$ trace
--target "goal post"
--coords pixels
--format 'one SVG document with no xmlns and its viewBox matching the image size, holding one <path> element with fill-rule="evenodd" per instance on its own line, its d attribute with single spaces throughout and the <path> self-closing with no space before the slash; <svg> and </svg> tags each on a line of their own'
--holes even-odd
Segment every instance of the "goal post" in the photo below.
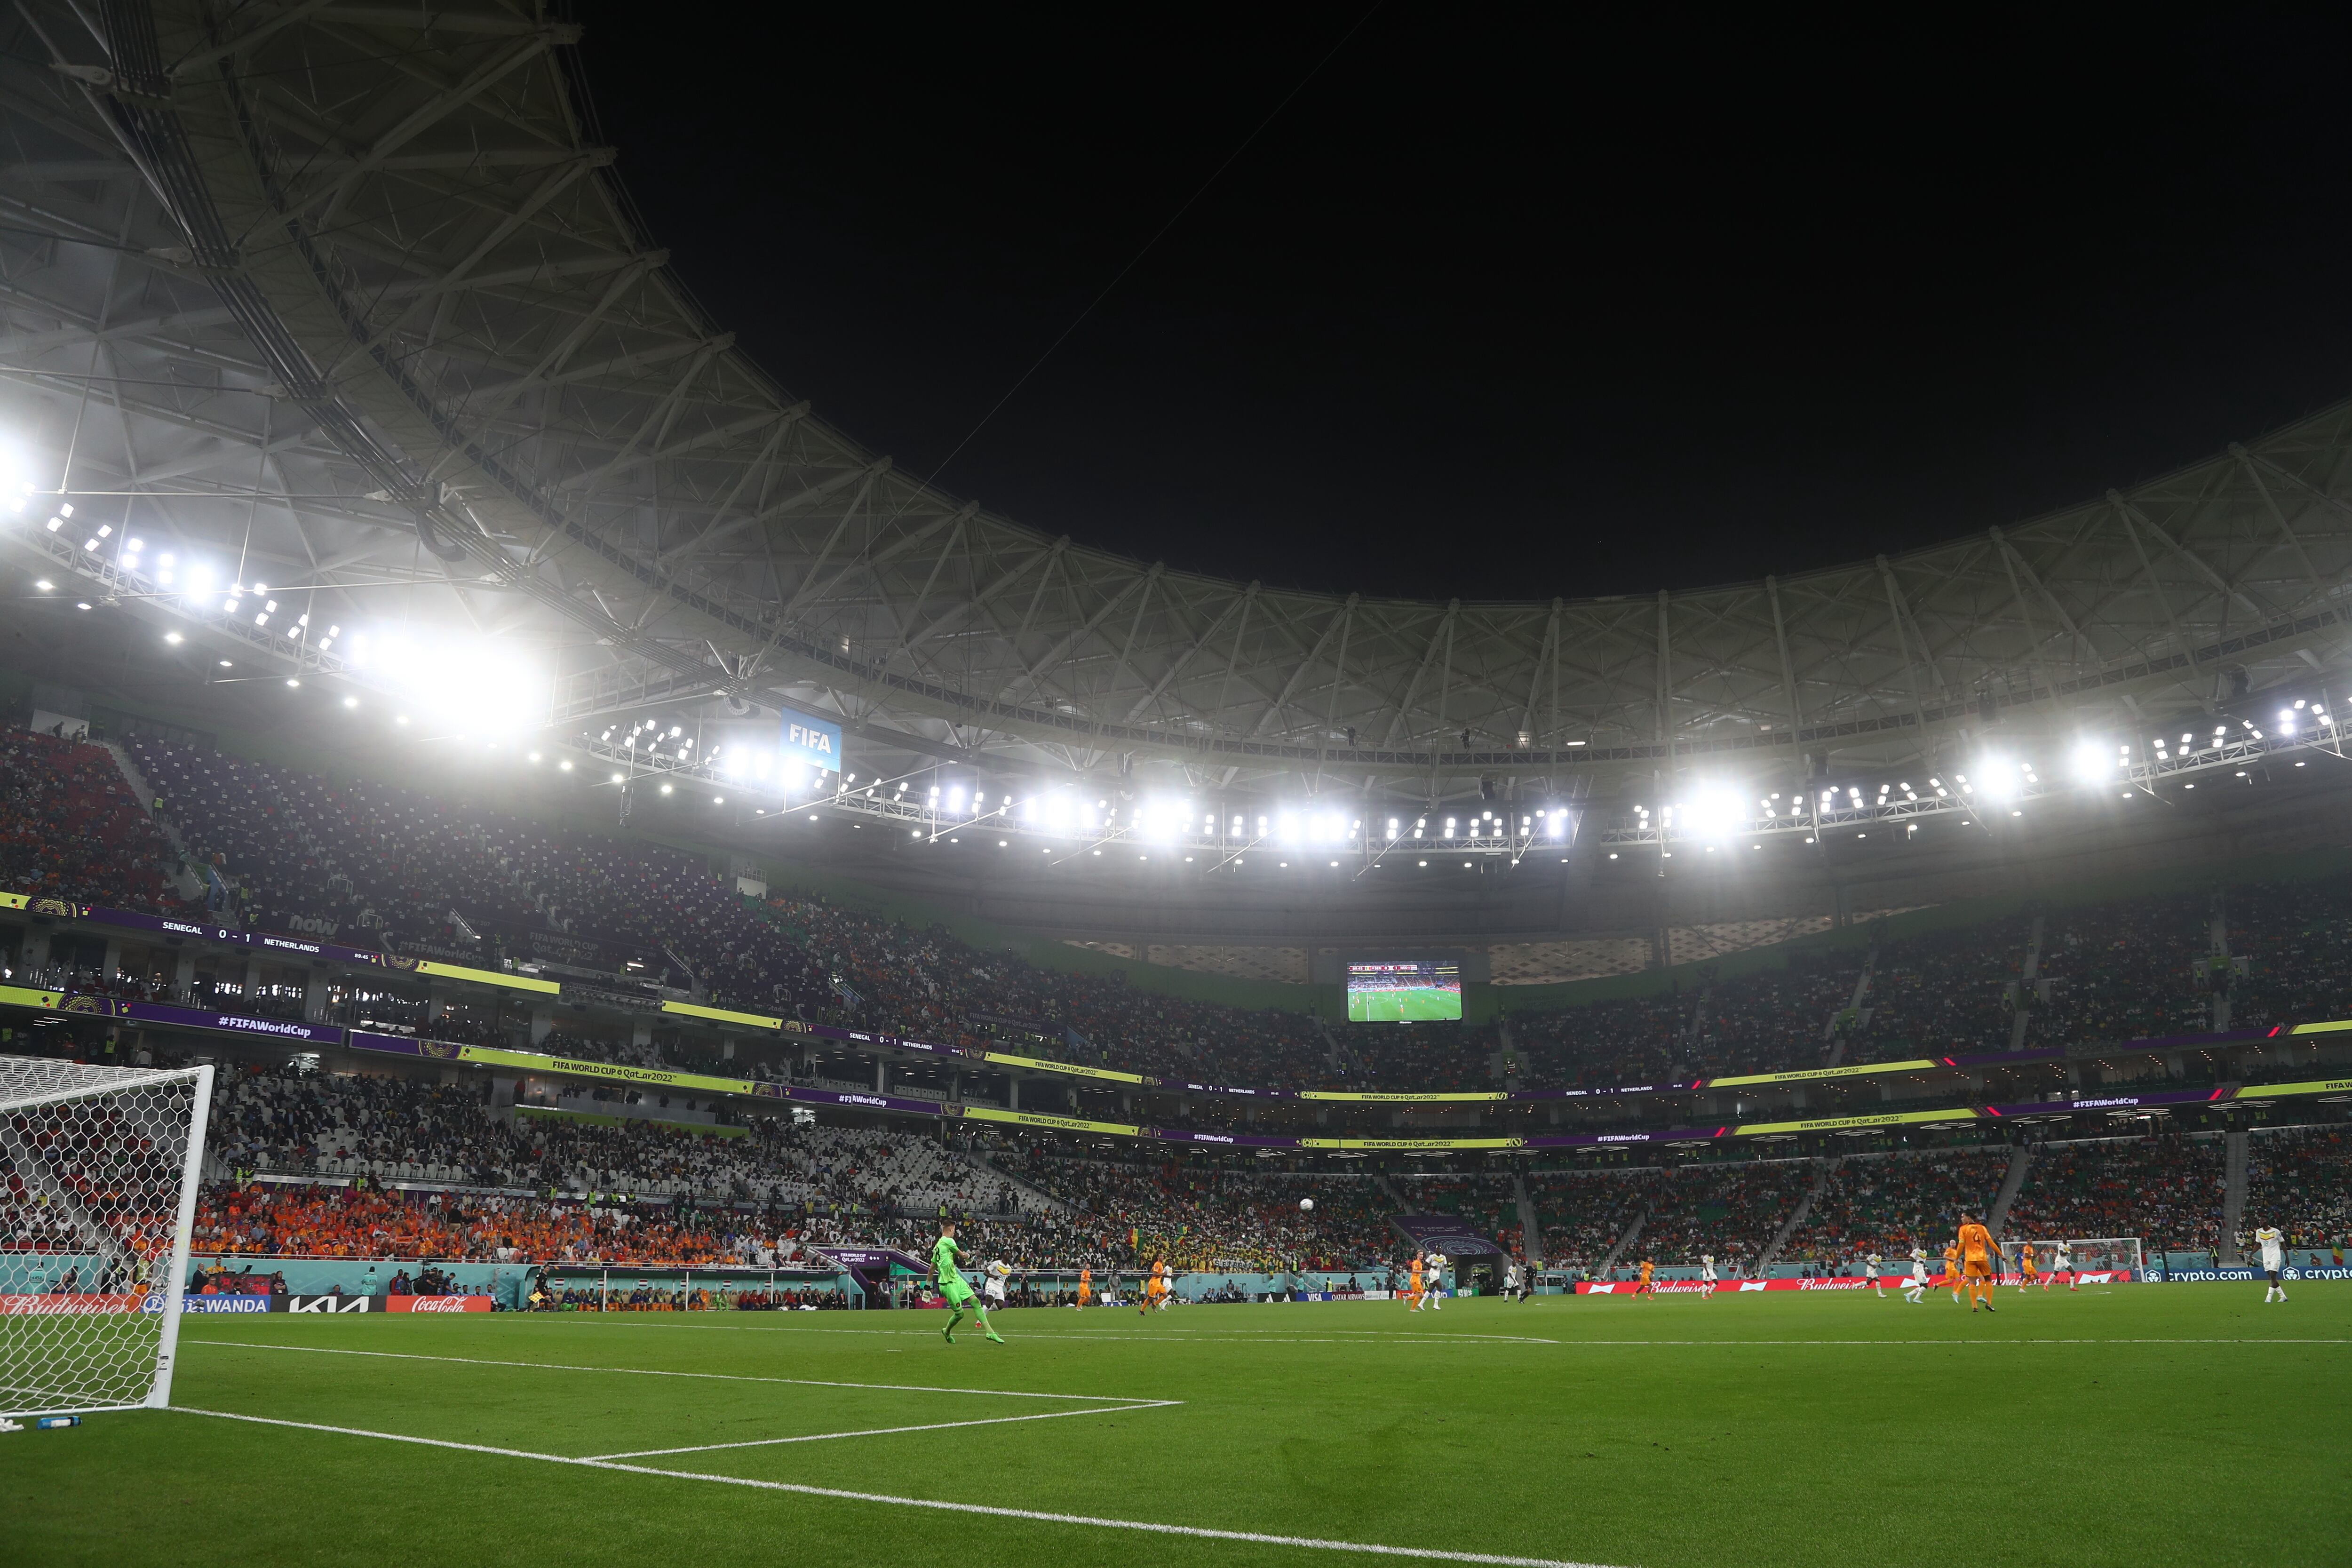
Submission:
<svg viewBox="0 0 2352 1568">
<path fill-rule="evenodd" d="M 2126 1273 L 2135 1280 L 2146 1278 L 2143 1237 L 2053 1238 L 2030 1237 L 2007 1242 L 2011 1270 L 2015 1270 L 2021 1245 L 2032 1247 L 2037 1269 L 2045 1276 L 2054 1269 L 2060 1246 L 2069 1248 L 2069 1274 Z"/>
<path fill-rule="evenodd" d="M 100 1067 L 47 1058 L 0 1056 L 0 1415 L 15 1417 L 90 1413 L 168 1405 L 215 1070 L 209 1066 L 164 1070 Z"/>
</svg>

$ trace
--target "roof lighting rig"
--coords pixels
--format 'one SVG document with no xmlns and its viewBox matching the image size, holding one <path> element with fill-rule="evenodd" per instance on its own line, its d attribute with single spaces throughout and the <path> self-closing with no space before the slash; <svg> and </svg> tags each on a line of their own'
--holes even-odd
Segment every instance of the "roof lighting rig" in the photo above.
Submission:
<svg viewBox="0 0 2352 1568">
<path fill-rule="evenodd" d="M 1631 816 L 1598 826 L 1603 846 L 1712 845 L 1793 836 L 1813 843 L 1847 830 L 1864 837 L 1875 826 L 1912 831 L 1924 820 L 1950 817 L 1971 821 L 2023 816 L 2029 805 L 2059 799 L 2153 796 L 2167 784 L 2194 790 L 2202 776 L 2218 773 L 2250 779 L 2253 767 L 2278 758 L 2304 767 L 2316 754 L 2345 761 L 2342 729 L 2325 700 L 2300 699 L 2280 711 L 2269 729 L 2242 718 L 2206 723 L 2138 742 L 2085 740 L 2074 749 L 2063 777 L 2049 778 L 2030 759 L 1984 752 L 1964 773 L 1957 769 L 1870 784 L 1816 784 L 1799 792 L 1748 798 L 1718 793 L 1655 810 L 1636 805 Z"/>
</svg>

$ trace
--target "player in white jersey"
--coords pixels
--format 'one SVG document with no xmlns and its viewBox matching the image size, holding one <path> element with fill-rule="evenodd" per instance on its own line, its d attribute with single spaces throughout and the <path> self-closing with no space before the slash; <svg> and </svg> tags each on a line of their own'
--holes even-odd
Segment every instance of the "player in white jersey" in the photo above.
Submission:
<svg viewBox="0 0 2352 1568">
<path fill-rule="evenodd" d="M 2060 1272 L 2068 1274 L 2070 1293 L 2077 1289 L 2071 1252 L 2071 1243 L 2062 1238 L 2054 1244 L 2049 1270 L 2043 1277 L 2042 1287 L 2045 1291 Z"/>
<path fill-rule="evenodd" d="M 1433 1250 L 1427 1257 L 1428 1280 L 1426 1289 L 1426 1303 L 1429 1310 L 1434 1311 L 1442 1309 L 1444 1272 L 1448 1262 L 1444 1254 Z"/>
<path fill-rule="evenodd" d="M 1927 1256 L 1922 1248 L 1915 1247 L 1911 1253 L 1911 1270 L 1907 1282 L 1903 1289 L 1905 1300 L 1911 1304 L 1924 1304 L 1924 1299 L 1928 1281 Z"/>
<path fill-rule="evenodd" d="M 1866 1275 L 1881 1299 L 1885 1297 L 1883 1276 L 1883 1260 L 1882 1256 L 1874 1252 L 1867 1255 L 1864 1260 Z"/>
<path fill-rule="evenodd" d="M 2264 1304 L 2284 1303 L 2287 1299 L 2280 1278 L 2285 1265 L 2283 1233 L 2276 1226 L 2266 1226 L 2256 1231 L 2255 1239 L 2261 1251 L 2261 1263 L 2267 1283 Z"/>
<path fill-rule="evenodd" d="M 986 1267 L 982 1294 L 984 1301 L 994 1307 L 1003 1307 L 1006 1300 L 1006 1280 L 1011 1271 L 1010 1267 L 1001 1260 L 993 1260 Z"/>
<path fill-rule="evenodd" d="M 1713 1255 L 1702 1255 L 1702 1267 L 1703 1296 L 1710 1297 L 1716 1292 L 1717 1277 L 1715 1260 Z"/>
</svg>

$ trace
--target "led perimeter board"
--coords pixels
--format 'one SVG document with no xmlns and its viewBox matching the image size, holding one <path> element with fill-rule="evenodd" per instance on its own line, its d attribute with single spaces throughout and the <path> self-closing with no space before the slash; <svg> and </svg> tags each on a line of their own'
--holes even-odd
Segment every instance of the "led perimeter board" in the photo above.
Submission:
<svg viewBox="0 0 2352 1568">
<path fill-rule="evenodd" d="M 1462 1016 L 1462 992 L 1458 963 L 1448 961 L 1402 960 L 1349 963 L 1346 976 L 1348 1016 L 1351 1023 L 1459 1021 Z"/>
</svg>

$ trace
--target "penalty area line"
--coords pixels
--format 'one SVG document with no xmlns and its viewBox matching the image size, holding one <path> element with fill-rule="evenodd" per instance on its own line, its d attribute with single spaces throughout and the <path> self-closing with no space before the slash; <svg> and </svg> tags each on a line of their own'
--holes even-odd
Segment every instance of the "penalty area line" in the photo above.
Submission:
<svg viewBox="0 0 2352 1568">
<path fill-rule="evenodd" d="M 373 1351 L 266 1342 L 206 1338 L 194 1342 L 237 1348 L 539 1370 L 552 1370 L 860 1390 L 949 1394 L 1116 1405 L 1181 1404 L 1177 1401 L 1140 1401 L 1132 1396 L 1079 1395 L 1044 1392 L 926 1385 L 892 1384 L 723 1373 L 682 1370 L 651 1369 Z"/>
<path fill-rule="evenodd" d="M 620 1473 L 688 1480 L 845 1501 L 1204 1540 L 1225 1541 L 1311 1550 L 1492 1565 L 1496 1568 L 1609 1568 L 1605 1565 L 1571 1561 L 1349 1542 L 1117 1519 L 916 1498 L 625 1463 L 607 1458 L 583 1458 L 491 1446 L 183 1406 L 172 1406 L 180 1413 L 285 1428 L 362 1437 Z"/>
<path fill-rule="evenodd" d="M 1191 1331 L 1171 1329 L 1157 1332 L 1065 1331 L 1039 1321 L 1013 1326 L 1035 1331 L 1033 1342 L 1083 1340 L 1139 1343 L 1369 1344 L 1381 1346 L 1402 1343 L 1417 1349 L 1433 1345 L 1554 1344 L 1579 1342 L 1532 1336 L 1467 1333 L 1337 1330 L 1319 1335 L 1276 1335 L 1273 1331 Z M 600 1321 L 592 1318 L 564 1320 L 565 1329 L 598 1327 L 622 1331 L 665 1330 L 791 1334 L 823 1334 L 921 1338 L 933 1337 L 929 1329 L 868 1329 L 730 1323 Z M 529 1321 L 526 1314 L 511 1314 L 509 1321 Z M 208 1340 L 204 1342 L 245 1342 Z"/>
<path fill-rule="evenodd" d="M 1139 1410 L 1181 1406 L 1181 1401 L 1156 1400 L 1115 1406 L 1100 1406 L 1078 1410 L 804 1435 L 614 1453 L 587 1457 L 596 1460 L 613 1460 L 777 1446 L 848 1438 L 1037 1421 L 1075 1416 L 1097 1416 Z"/>
</svg>

